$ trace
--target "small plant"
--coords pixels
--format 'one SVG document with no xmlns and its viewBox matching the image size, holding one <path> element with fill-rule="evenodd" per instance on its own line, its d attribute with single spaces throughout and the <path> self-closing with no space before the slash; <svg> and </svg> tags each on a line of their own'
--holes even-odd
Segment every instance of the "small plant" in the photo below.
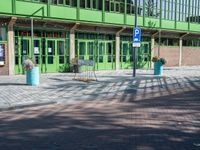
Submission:
<svg viewBox="0 0 200 150">
<path fill-rule="evenodd" d="M 160 58 L 160 63 L 161 61 L 162 65 L 165 65 L 167 63 L 166 59 L 162 58 Z"/>
<path fill-rule="evenodd" d="M 159 59 L 159 57 L 158 56 L 154 56 L 152 59 L 153 62 L 157 62 Z"/>
<path fill-rule="evenodd" d="M 163 65 L 165 65 L 167 62 L 165 58 L 159 58 L 158 56 L 155 56 L 152 58 L 152 62 L 156 63 L 154 62 L 159 62 Z"/>
<path fill-rule="evenodd" d="M 35 67 L 36 66 L 35 62 L 30 58 L 28 58 L 24 60 L 23 63 L 23 69 L 26 71 L 32 70 L 34 66 Z"/>
</svg>

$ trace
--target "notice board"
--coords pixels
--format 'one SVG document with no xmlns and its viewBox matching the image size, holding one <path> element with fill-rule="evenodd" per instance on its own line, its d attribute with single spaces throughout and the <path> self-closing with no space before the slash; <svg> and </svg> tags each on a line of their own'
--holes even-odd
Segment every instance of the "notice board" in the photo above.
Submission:
<svg viewBox="0 0 200 150">
<path fill-rule="evenodd" d="M 1 44 L 0 42 L 0 66 L 6 65 L 5 64 L 5 44 Z"/>
</svg>

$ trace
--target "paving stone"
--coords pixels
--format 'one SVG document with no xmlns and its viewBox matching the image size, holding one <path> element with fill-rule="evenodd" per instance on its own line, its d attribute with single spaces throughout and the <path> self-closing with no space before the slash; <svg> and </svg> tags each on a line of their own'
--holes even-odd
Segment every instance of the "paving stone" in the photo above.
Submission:
<svg viewBox="0 0 200 150">
<path fill-rule="evenodd" d="M 25 85 L 25 76 L 23 75 L 9 77 L 7 76 L 0 76 L 0 110 L 11 107 L 11 108 L 15 108 L 19 106 L 35 105 L 39 104 L 48 103 L 55 103 L 79 101 L 110 99 L 116 101 L 116 97 L 123 97 L 124 94 L 135 94 L 134 98 L 136 99 L 147 98 L 153 96 L 158 96 L 163 94 L 167 95 L 190 90 L 198 89 L 200 86 L 200 66 L 196 66 L 192 67 L 182 67 L 178 68 L 176 67 L 164 70 L 164 76 L 153 76 L 153 70 L 137 70 L 137 75 L 134 79 L 132 76 L 132 70 L 108 71 L 100 71 L 96 72 L 98 81 L 94 81 L 87 83 L 75 80 L 73 80 L 73 74 L 69 73 L 55 74 L 42 74 L 40 77 L 40 85 L 36 87 L 30 86 Z"/>
</svg>

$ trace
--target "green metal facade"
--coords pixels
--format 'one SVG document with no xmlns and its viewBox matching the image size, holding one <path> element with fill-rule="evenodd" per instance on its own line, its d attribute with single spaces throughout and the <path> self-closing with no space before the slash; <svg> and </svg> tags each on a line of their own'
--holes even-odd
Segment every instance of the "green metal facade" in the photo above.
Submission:
<svg viewBox="0 0 200 150">
<path fill-rule="evenodd" d="M 68 22 L 78 22 L 83 23 L 98 24 L 114 26 L 121 26 L 132 27 L 134 22 L 133 14 L 127 14 L 127 9 L 128 5 L 126 5 L 129 1 L 127 0 L 119 1 L 110 0 L 113 1 L 113 11 L 112 8 L 112 4 L 110 4 L 110 10 L 106 12 L 105 4 L 108 0 L 101 0 L 102 6 L 101 10 L 95 9 L 96 8 L 91 9 L 91 7 L 81 8 L 80 6 L 81 2 L 78 0 L 75 7 L 68 5 L 61 0 L 62 4 L 59 3 L 59 0 L 57 2 L 48 0 L 47 1 L 33 0 L 0 0 L 0 15 L 12 16 L 23 17 L 29 17 L 33 16 L 40 19 L 67 21 Z M 192 0 L 188 0 L 186 4 L 179 4 L 182 0 L 173 0 L 169 1 L 163 0 L 157 0 L 155 4 L 148 4 L 148 2 L 152 0 L 147 0 L 139 3 L 141 6 L 137 9 L 141 9 L 138 19 L 138 25 L 143 28 L 149 28 L 173 30 L 179 31 L 200 32 L 199 16 L 199 5 L 198 1 Z M 153 9 L 156 9 L 155 15 L 147 14 L 147 5 L 153 5 Z M 124 8 L 124 13 L 117 12 L 117 3 L 123 3 Z M 172 6 L 173 13 L 169 12 Z M 180 8 L 179 5 L 184 5 Z M 179 15 L 184 12 L 182 16 Z M 90 2 L 92 6 L 92 1 L 90 1 Z M 169 3 L 175 4 L 173 5 Z"/>
<path fill-rule="evenodd" d="M 14 54 L 13 59 L 15 63 L 14 69 L 16 74 L 24 74 L 23 61 L 28 57 L 34 57 L 37 64 L 40 68 L 40 73 L 61 72 L 70 71 L 70 60 L 72 59 L 71 52 L 75 52 L 73 57 L 86 60 L 93 60 L 95 63 L 95 70 L 129 69 L 133 66 L 132 30 L 134 23 L 135 10 L 138 9 L 138 26 L 142 28 L 142 40 L 141 47 L 137 49 L 136 56 L 136 62 L 137 68 L 151 68 L 151 59 L 154 54 L 154 49 L 158 44 L 158 32 L 162 30 L 162 35 L 160 43 L 161 47 L 174 47 L 179 50 L 179 47 L 200 47 L 200 39 L 198 35 L 200 33 L 200 0 L 138 0 L 138 7 L 136 8 L 132 0 L 0 0 L 0 17 L 3 21 L 0 20 L 0 43 L 9 43 L 6 32 L 9 31 L 9 22 L 14 18 L 18 18 L 13 27 L 14 37 Z M 30 18 L 34 18 L 34 32 L 33 39 L 31 38 L 30 23 Z M 72 28 L 77 25 L 83 27 L 74 29 Z M 71 32 L 73 32 L 74 39 L 71 41 Z M 117 46 L 117 36 L 119 36 L 119 41 Z M 182 40 L 182 45 L 180 46 L 180 40 Z M 190 37 L 185 37 L 190 34 Z M 74 50 L 71 49 L 74 45 Z"/>
</svg>

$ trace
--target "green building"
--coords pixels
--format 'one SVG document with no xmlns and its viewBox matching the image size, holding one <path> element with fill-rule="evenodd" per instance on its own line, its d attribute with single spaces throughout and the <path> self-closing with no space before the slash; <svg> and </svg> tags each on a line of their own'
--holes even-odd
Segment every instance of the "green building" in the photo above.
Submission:
<svg viewBox="0 0 200 150">
<path fill-rule="evenodd" d="M 40 68 L 41 73 L 60 72 L 65 72 L 70 70 L 70 63 L 71 59 L 77 57 L 80 59 L 95 61 L 95 70 L 115 70 L 132 68 L 133 63 L 132 34 L 135 13 L 138 9 L 138 26 L 142 28 L 142 40 L 141 47 L 137 49 L 137 68 L 148 68 L 152 67 L 151 58 L 156 55 L 166 58 L 168 62 L 166 66 L 200 65 L 200 0 L 138 0 L 138 6 L 136 7 L 132 0 L 0 0 L 0 75 L 24 74 L 22 66 L 23 60 L 27 57 L 35 57 L 36 62 Z M 31 19 L 33 22 L 33 35 L 31 31 Z"/>
</svg>

